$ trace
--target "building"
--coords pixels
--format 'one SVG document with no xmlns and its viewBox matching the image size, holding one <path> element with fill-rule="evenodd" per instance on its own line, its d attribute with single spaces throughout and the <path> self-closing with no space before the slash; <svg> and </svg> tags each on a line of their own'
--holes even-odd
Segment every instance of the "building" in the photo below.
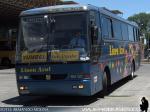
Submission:
<svg viewBox="0 0 150 112">
<path fill-rule="evenodd" d="M 19 17 L 19 15 L 21 11 L 33 8 L 48 6 L 56 5 L 67 4 L 76 4 L 76 2 L 71 1 L 55 0 L 0 0 L 0 38 L 3 37 L 4 37 L 4 38 L 8 36 L 8 34 L 7 34 L 9 29 L 13 29 L 17 27 L 18 27 Z"/>
</svg>

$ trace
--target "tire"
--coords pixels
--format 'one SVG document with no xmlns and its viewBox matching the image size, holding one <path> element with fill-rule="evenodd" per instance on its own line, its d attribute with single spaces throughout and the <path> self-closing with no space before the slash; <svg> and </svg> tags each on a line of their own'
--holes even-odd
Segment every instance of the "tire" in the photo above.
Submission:
<svg viewBox="0 0 150 112">
<path fill-rule="evenodd" d="M 132 63 L 131 67 L 131 71 L 130 78 L 132 81 L 134 77 L 135 77 L 134 70 L 134 63 Z"/>
<path fill-rule="evenodd" d="M 107 95 L 108 91 L 108 81 L 107 72 L 105 71 L 103 75 L 102 82 L 103 90 L 102 91 L 102 95 L 105 96 Z"/>
</svg>

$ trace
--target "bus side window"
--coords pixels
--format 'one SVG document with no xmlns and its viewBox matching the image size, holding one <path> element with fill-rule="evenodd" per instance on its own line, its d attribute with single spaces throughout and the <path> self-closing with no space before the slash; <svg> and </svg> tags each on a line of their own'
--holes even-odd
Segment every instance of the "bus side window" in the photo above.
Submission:
<svg viewBox="0 0 150 112">
<path fill-rule="evenodd" d="M 129 39 L 128 32 L 128 26 L 124 23 L 122 23 L 121 26 L 122 34 L 123 40 L 128 40 Z"/>
<path fill-rule="evenodd" d="M 121 22 L 116 20 L 113 20 L 112 24 L 113 22 L 113 29 L 114 33 L 113 31 L 114 35 L 114 38 L 120 40 L 122 40 L 122 36 L 121 27 Z"/>
<path fill-rule="evenodd" d="M 109 37 L 108 30 L 108 20 L 106 18 L 102 18 L 102 34 L 103 38 L 108 38 Z"/>
<path fill-rule="evenodd" d="M 102 17 L 102 37 L 105 38 L 113 38 L 113 33 L 112 24 L 112 20 L 108 18 L 104 17 Z"/>
<path fill-rule="evenodd" d="M 133 27 L 129 25 L 128 26 L 129 38 L 130 41 L 134 41 L 134 38 Z"/>
</svg>

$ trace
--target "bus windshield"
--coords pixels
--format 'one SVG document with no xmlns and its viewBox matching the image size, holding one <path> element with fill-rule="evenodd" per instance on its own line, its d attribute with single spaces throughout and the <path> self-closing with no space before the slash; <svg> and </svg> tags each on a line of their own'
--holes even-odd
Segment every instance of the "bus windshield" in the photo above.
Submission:
<svg viewBox="0 0 150 112">
<path fill-rule="evenodd" d="M 22 34 L 23 38 L 22 36 L 21 38 L 23 42 L 20 43 L 23 44 L 21 48 L 24 48 L 21 50 L 26 50 L 31 52 L 35 52 L 39 50 L 46 49 L 47 43 L 48 30 L 47 29 L 46 22 L 42 16 L 40 17 L 31 17 L 23 18 L 22 21 Z"/>
<path fill-rule="evenodd" d="M 75 50 L 79 52 L 81 56 L 87 54 L 88 47 L 87 40 L 87 29 L 88 29 L 86 13 L 80 12 L 77 13 L 72 13 L 54 14 L 46 15 L 34 16 L 22 17 L 21 22 L 21 32 L 19 38 L 19 46 L 20 52 L 31 52 L 29 53 L 38 52 L 46 52 L 46 51 L 50 52 L 54 50 L 66 51 L 71 50 Z"/>
</svg>

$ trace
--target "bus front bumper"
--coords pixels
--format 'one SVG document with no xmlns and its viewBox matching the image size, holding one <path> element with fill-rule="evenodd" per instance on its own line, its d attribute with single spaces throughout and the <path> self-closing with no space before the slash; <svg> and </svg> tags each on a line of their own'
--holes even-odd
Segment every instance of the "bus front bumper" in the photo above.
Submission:
<svg viewBox="0 0 150 112">
<path fill-rule="evenodd" d="M 82 80 L 78 81 L 72 80 L 73 81 L 69 80 L 70 81 L 66 80 L 62 81 L 60 80 L 56 80 L 58 81 L 19 81 L 18 84 L 18 90 L 20 95 L 65 95 L 82 96 L 90 96 L 92 95 L 91 90 L 91 80 Z"/>
</svg>

